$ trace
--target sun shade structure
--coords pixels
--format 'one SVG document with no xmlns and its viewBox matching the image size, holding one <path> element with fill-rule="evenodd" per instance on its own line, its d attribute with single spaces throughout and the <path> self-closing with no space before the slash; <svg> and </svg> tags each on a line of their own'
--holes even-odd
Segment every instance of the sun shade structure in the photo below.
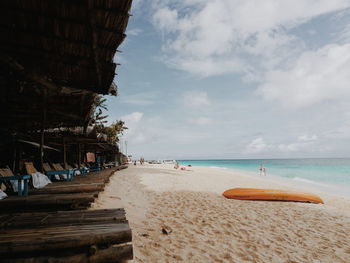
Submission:
<svg viewBox="0 0 350 263">
<path fill-rule="evenodd" d="M 0 27 L 3 36 L 0 42 L 0 116 L 4 127 L 10 130 L 31 130 L 47 128 L 86 126 L 92 111 L 92 107 L 96 94 L 107 94 L 116 95 L 116 87 L 113 83 L 116 67 L 113 60 L 118 47 L 126 37 L 125 32 L 130 14 L 131 0 L 77 0 L 73 1 L 65 0 L 5 0 L 0 2 Z"/>
<path fill-rule="evenodd" d="M 90 91 L 101 94 L 113 93 L 111 86 L 115 73 L 116 65 L 113 60 L 117 48 L 126 37 L 125 32 L 129 17 L 129 11 L 132 0 L 79 0 L 74 1 L 62 0 L 5 0 L 0 2 L 0 27 L 4 38 L 1 41 L 1 62 L 15 72 L 27 79 L 47 86 L 71 88 L 83 91 Z"/>
</svg>

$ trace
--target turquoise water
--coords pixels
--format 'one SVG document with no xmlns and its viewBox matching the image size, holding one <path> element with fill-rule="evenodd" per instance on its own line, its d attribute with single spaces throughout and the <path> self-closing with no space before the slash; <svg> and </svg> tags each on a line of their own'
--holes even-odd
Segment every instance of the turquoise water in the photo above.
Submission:
<svg viewBox="0 0 350 263">
<path fill-rule="evenodd" d="M 316 158 L 314 159 L 253 159 L 231 160 L 179 160 L 179 164 L 184 165 L 227 168 L 249 171 L 259 175 L 259 168 L 261 164 L 266 168 L 267 175 L 271 175 L 298 180 L 301 181 L 328 184 L 333 185 L 337 185 L 345 187 L 350 187 L 350 158 Z"/>
</svg>

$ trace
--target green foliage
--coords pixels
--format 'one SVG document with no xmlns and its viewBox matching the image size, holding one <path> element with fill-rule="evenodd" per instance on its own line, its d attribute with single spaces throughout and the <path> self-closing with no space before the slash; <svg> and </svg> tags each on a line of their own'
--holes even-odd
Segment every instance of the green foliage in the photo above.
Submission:
<svg viewBox="0 0 350 263">
<path fill-rule="evenodd" d="M 97 132 L 103 133 L 107 135 L 107 142 L 111 144 L 116 145 L 117 142 L 119 142 L 119 135 L 122 135 L 124 131 L 128 129 L 125 125 L 124 127 L 125 122 L 121 120 L 119 120 L 109 126 L 105 126 L 102 124 L 96 125 L 96 128 Z"/>
<path fill-rule="evenodd" d="M 92 117 L 94 124 L 95 122 L 96 131 L 107 135 L 107 142 L 111 144 L 116 145 L 119 140 L 118 136 L 122 135 L 125 130 L 128 129 L 125 125 L 125 121 L 119 120 L 113 123 L 109 126 L 104 126 L 107 122 L 106 118 L 109 116 L 104 114 L 104 111 L 108 111 L 107 104 L 106 106 L 106 101 L 107 99 L 102 96 L 98 95 L 97 95 L 95 99 L 94 106 L 94 112 Z"/>
<path fill-rule="evenodd" d="M 97 95 L 95 98 L 94 105 L 94 109 L 92 118 L 94 123 L 98 125 L 102 125 L 106 123 L 107 123 L 106 117 L 107 119 L 108 115 L 103 115 L 103 110 L 108 111 L 107 105 L 105 103 L 107 99 L 100 95 Z"/>
</svg>

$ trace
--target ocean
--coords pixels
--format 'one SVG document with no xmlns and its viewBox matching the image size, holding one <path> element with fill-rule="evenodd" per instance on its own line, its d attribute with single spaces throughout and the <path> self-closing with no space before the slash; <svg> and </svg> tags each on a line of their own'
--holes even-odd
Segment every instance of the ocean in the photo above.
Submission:
<svg viewBox="0 0 350 263">
<path fill-rule="evenodd" d="M 328 186 L 333 188 L 338 186 L 343 191 L 348 191 L 350 195 L 350 158 L 309 158 L 305 159 L 251 159 L 217 160 L 178 160 L 181 165 L 203 166 L 207 167 L 240 170 L 248 171 L 259 175 L 259 168 L 262 164 L 266 169 L 267 176 L 271 175 L 291 179 L 296 182 L 311 184 L 325 188 Z"/>
</svg>

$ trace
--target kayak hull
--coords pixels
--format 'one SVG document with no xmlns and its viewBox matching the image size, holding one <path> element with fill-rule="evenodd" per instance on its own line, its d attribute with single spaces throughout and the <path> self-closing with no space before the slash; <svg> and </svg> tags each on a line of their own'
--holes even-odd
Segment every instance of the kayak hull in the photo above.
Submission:
<svg viewBox="0 0 350 263">
<path fill-rule="evenodd" d="M 310 193 L 306 193 L 294 191 L 285 190 L 269 189 L 242 188 L 236 188 L 227 190 L 223 194 L 223 196 L 230 199 L 247 200 L 273 201 L 279 201 L 300 202 L 319 203 L 323 204 L 323 200 L 316 195 Z"/>
</svg>

